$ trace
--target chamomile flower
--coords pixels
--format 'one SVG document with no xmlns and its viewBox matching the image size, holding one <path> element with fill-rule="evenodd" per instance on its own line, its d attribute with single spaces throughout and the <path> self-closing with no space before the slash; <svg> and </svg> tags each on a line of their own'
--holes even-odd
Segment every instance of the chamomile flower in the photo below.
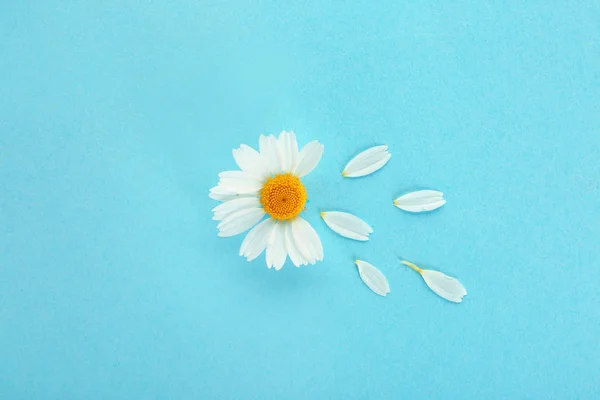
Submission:
<svg viewBox="0 0 600 400">
<path fill-rule="evenodd" d="M 261 135 L 259 139 L 259 151 L 243 144 L 237 149 L 233 149 L 233 156 L 240 169 L 239 171 L 227 171 L 219 174 L 219 184 L 210 190 L 210 197 L 223 203 L 213 209 L 213 219 L 219 221 L 219 236 L 226 237 L 238 235 L 252 228 L 245 238 L 240 249 L 240 254 L 250 261 L 256 258 L 266 250 L 266 263 L 269 268 L 281 269 L 288 257 L 295 266 L 313 264 L 323 260 L 323 249 L 319 236 L 309 223 L 300 217 L 308 197 L 306 189 L 300 179 L 310 173 L 320 161 L 324 147 L 317 141 L 310 142 L 299 151 L 294 133 L 284 131 L 278 137 Z M 269 217 L 261 222 L 265 216 Z"/>
</svg>

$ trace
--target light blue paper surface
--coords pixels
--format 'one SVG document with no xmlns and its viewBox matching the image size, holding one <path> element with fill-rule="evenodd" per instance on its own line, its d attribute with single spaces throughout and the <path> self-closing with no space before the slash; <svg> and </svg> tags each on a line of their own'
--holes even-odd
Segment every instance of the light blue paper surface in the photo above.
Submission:
<svg viewBox="0 0 600 400">
<path fill-rule="evenodd" d="M 0 399 L 315 399 L 600 399 L 600 31 L 598 2 L 413 2 L 85 1 L 3 1 L 0 9 Z M 288 262 L 280 272 L 266 269 L 263 255 L 250 264 L 237 255 L 243 236 L 219 239 L 210 211 L 217 203 L 206 197 L 221 171 L 236 168 L 230 151 L 242 143 L 257 147 L 259 133 L 277 133 L 294 129 L 302 145 L 317 138 L 326 148 L 319 167 L 304 180 L 310 199 L 305 216 L 323 239 L 325 262 L 298 270 Z M 432 293 L 417 274 L 400 264 L 398 256 L 458 278 L 469 291 L 461 305 L 449 304 Z M 369 243 L 358 243 L 337 236 L 319 219 L 319 211 L 352 211 L 375 227 Z M 342 179 L 340 172 L 355 153 L 378 144 L 388 144 L 393 159 L 380 172 L 359 180 Z M 431 214 L 411 215 L 392 207 L 393 198 L 415 189 L 441 189 L 449 203 Z M 376 265 L 387 277 L 392 291 L 386 299 L 375 295 L 360 281 L 354 262 L 357 257 Z"/>
</svg>

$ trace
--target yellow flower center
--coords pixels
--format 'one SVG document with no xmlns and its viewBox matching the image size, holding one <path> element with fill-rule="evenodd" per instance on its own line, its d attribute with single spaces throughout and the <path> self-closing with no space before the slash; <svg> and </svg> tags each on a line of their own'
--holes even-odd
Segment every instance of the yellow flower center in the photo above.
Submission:
<svg viewBox="0 0 600 400">
<path fill-rule="evenodd" d="M 290 174 L 282 174 L 268 178 L 260 193 L 260 201 L 265 211 L 273 218 L 279 220 L 289 220 L 298 216 L 303 209 L 307 199 L 306 189 L 298 177 Z"/>
</svg>

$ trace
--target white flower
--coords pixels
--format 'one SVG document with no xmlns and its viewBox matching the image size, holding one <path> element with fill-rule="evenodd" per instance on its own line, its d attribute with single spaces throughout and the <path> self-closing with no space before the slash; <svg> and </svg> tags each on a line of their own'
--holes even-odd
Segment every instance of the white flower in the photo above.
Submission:
<svg viewBox="0 0 600 400">
<path fill-rule="evenodd" d="M 366 285 L 375 293 L 381 296 L 386 296 L 390 291 L 389 285 L 384 275 L 374 266 L 369 263 L 360 260 L 356 260 L 355 263 L 356 264 L 361 278 Z"/>
<path fill-rule="evenodd" d="M 448 276 L 438 271 L 421 269 L 411 262 L 406 261 L 402 261 L 402 263 L 420 274 L 429 288 L 439 296 L 451 302 L 458 303 L 462 302 L 462 298 L 467 294 L 467 292 L 463 285 L 456 279 Z"/>
<path fill-rule="evenodd" d="M 320 160 L 324 147 L 317 141 L 309 142 L 300 152 L 294 133 L 284 131 L 278 137 L 261 135 L 259 139 L 260 152 L 243 144 L 233 151 L 234 158 L 241 170 L 221 172 L 219 184 L 210 190 L 210 197 L 223 203 L 213 209 L 213 219 L 219 221 L 219 236 L 225 237 L 237 235 L 255 226 L 246 236 L 240 248 L 240 255 L 246 257 L 249 262 L 256 258 L 266 250 L 266 262 L 268 267 L 278 270 L 283 266 L 288 256 L 295 266 L 314 264 L 323 259 L 323 247 L 316 232 L 299 214 L 303 211 L 307 198 L 306 190 L 300 179 L 312 171 Z M 269 218 L 260 223 L 266 214 Z"/>
<path fill-rule="evenodd" d="M 350 213 L 333 211 L 329 212 L 321 212 L 321 216 L 327 225 L 334 231 L 340 235 L 358 241 L 369 241 L 369 235 L 374 231 L 366 222 Z"/>
<path fill-rule="evenodd" d="M 388 147 L 385 145 L 373 147 L 360 153 L 356 156 L 347 164 L 342 173 L 342 176 L 353 178 L 365 176 L 370 174 L 382 168 L 389 160 L 392 156 L 387 151 Z"/>
<path fill-rule="evenodd" d="M 412 192 L 399 197 L 393 202 L 395 206 L 403 210 L 410 212 L 417 212 L 432 211 L 442 206 L 447 202 L 443 198 L 443 193 L 435 190 L 422 190 L 420 191 Z"/>
</svg>

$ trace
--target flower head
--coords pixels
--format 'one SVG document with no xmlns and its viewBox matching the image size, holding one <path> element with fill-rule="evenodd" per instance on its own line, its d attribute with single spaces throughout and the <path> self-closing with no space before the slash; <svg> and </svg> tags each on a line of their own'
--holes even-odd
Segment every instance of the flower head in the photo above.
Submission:
<svg viewBox="0 0 600 400">
<path fill-rule="evenodd" d="M 250 261 L 256 258 L 266 249 L 266 261 L 269 268 L 274 267 L 277 271 L 283 266 L 288 256 L 295 266 L 313 264 L 323 259 L 323 249 L 318 235 L 310 225 L 299 216 L 304 209 L 308 197 L 306 189 L 300 179 L 312 171 L 320 160 L 324 147 L 317 141 L 310 142 L 299 151 L 294 132 L 282 132 L 278 137 L 261 135 L 259 139 L 259 151 L 245 145 L 233 150 L 233 156 L 241 171 L 227 171 L 219 174 L 220 180 L 218 185 L 210 190 L 210 197 L 223 203 L 213 209 L 213 219 L 219 221 L 219 236 L 227 237 L 242 233 L 253 227 L 241 245 L 240 254 Z M 260 222 L 266 214 L 269 218 Z"/>
</svg>

